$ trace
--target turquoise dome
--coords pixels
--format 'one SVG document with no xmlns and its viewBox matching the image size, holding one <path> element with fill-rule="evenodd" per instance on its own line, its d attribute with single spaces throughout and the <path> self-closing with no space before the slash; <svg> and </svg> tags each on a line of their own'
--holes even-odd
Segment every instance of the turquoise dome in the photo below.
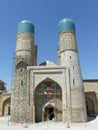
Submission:
<svg viewBox="0 0 98 130">
<path fill-rule="evenodd" d="M 68 30 L 75 31 L 75 26 L 74 22 L 70 19 L 68 18 L 64 18 L 66 19 L 63 19 L 59 22 L 58 26 L 59 32 L 62 32 Z"/>
<path fill-rule="evenodd" d="M 34 26 L 31 21 L 27 20 L 22 20 L 24 21 L 19 22 L 17 30 L 17 33 L 25 32 L 29 32 L 34 34 Z"/>
</svg>

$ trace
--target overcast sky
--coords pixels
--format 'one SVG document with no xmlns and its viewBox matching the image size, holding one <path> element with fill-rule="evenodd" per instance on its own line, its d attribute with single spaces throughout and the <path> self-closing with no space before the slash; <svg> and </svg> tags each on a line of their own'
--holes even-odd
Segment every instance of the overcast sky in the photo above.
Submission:
<svg viewBox="0 0 98 130">
<path fill-rule="evenodd" d="M 79 56 L 82 74 L 84 79 L 98 79 L 98 0 L 0 0 L 0 53 L 0 79 L 1 79 L 7 83 L 7 88 L 10 89 L 11 87 L 12 77 L 13 59 L 15 52 L 16 43 L 17 27 L 18 23 L 22 20 L 26 19 L 32 21 L 35 27 L 35 42 L 38 46 L 38 64 L 39 64 L 44 61 L 49 60 L 55 63 L 57 63 L 57 54 L 56 50 L 58 41 L 58 23 L 61 19 L 66 18 L 70 18 L 75 22 L 76 28 L 76 34 L 79 53 Z"/>
</svg>

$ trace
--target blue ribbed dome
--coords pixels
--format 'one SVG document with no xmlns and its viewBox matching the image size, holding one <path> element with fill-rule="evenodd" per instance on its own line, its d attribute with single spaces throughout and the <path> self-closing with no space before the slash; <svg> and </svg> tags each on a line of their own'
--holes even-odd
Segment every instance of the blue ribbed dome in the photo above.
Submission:
<svg viewBox="0 0 98 130">
<path fill-rule="evenodd" d="M 62 19 L 59 23 L 58 25 L 59 31 L 60 32 L 62 32 L 68 30 L 75 31 L 75 26 L 74 22 L 70 19 L 68 18 L 64 18 L 66 19 Z"/>
<path fill-rule="evenodd" d="M 34 26 L 31 21 L 27 20 L 22 20 L 24 21 L 19 22 L 17 30 L 17 33 L 24 32 L 30 32 L 34 34 Z"/>
</svg>

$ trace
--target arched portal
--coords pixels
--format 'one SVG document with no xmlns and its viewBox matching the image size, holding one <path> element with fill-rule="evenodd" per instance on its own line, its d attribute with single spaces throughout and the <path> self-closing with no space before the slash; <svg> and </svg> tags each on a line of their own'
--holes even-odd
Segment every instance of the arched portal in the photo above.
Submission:
<svg viewBox="0 0 98 130">
<path fill-rule="evenodd" d="M 8 98 L 3 102 L 2 109 L 2 115 L 9 115 L 10 113 L 10 98 Z"/>
<path fill-rule="evenodd" d="M 38 122 L 53 120 L 56 121 L 62 121 L 62 92 L 61 88 L 56 82 L 52 80 L 47 78 L 47 79 L 40 83 L 37 87 L 35 91 L 35 121 Z"/>
</svg>

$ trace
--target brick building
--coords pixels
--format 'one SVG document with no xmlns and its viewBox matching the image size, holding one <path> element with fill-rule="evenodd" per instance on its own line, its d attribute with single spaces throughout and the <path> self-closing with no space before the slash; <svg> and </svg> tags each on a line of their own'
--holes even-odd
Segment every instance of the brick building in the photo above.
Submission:
<svg viewBox="0 0 98 130">
<path fill-rule="evenodd" d="M 57 54 L 58 64 L 54 64 L 53 62 L 49 61 L 44 62 L 37 66 L 37 51 L 38 49 L 36 44 L 35 46 L 34 35 L 34 26 L 31 21 L 26 20 L 22 21 L 18 24 L 16 44 L 16 50 L 14 60 L 13 75 L 13 79 L 11 95 L 11 118 L 12 122 L 39 122 L 46 121 L 50 120 L 59 122 L 60 121 L 65 122 L 68 120 L 71 122 L 82 122 L 87 121 L 87 114 L 92 114 L 90 115 L 98 114 L 98 110 L 97 103 L 98 105 L 97 94 L 97 90 L 98 80 L 83 80 L 81 73 L 80 65 L 78 55 L 78 49 L 76 39 L 76 31 L 74 22 L 70 18 L 65 18 L 60 21 L 58 25 L 59 42 L 57 50 Z"/>
</svg>

